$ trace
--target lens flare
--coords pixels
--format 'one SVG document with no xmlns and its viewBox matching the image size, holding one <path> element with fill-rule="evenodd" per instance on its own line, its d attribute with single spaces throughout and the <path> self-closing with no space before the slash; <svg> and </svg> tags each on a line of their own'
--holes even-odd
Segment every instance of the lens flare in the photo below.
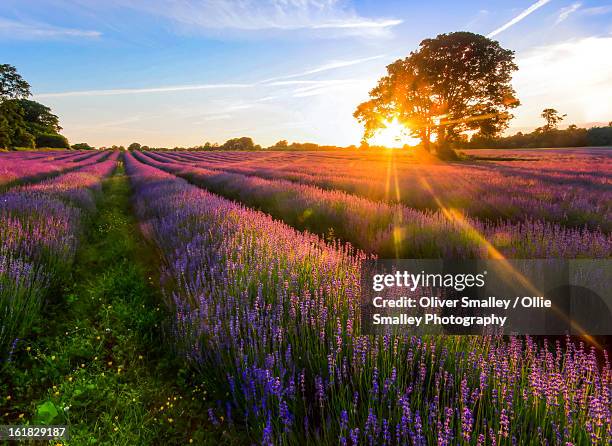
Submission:
<svg viewBox="0 0 612 446">
<path fill-rule="evenodd" d="M 410 135 L 410 130 L 404 125 L 397 120 L 397 118 L 393 118 L 393 120 L 383 122 L 384 126 L 375 133 L 372 137 L 368 139 L 368 144 L 375 146 L 382 146 L 390 148 L 401 148 L 406 145 L 411 146 L 416 146 L 421 140 Z"/>
</svg>

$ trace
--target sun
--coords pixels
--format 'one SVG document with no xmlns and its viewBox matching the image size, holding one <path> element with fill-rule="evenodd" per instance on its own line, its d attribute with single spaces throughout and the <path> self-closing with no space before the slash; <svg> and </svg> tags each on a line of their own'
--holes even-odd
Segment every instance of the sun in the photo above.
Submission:
<svg viewBox="0 0 612 446">
<path fill-rule="evenodd" d="M 411 136 L 408 128 L 399 122 L 396 117 L 392 120 L 383 122 L 384 126 L 375 133 L 372 137 L 368 139 L 368 144 L 375 146 L 382 146 L 390 148 L 401 148 L 406 145 L 415 146 L 420 142 L 420 140 Z"/>
</svg>

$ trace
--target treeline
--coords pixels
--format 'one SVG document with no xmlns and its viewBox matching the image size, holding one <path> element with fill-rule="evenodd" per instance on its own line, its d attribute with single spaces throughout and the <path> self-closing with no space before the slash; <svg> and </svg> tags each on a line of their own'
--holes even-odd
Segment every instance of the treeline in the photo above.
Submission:
<svg viewBox="0 0 612 446">
<path fill-rule="evenodd" d="M 468 148 L 534 148 L 557 147 L 576 147 L 599 146 L 612 146 L 612 121 L 608 126 L 587 128 L 579 128 L 575 125 L 571 125 L 567 128 L 562 130 L 558 129 L 549 129 L 539 128 L 530 133 L 525 133 L 519 132 L 514 135 L 506 137 L 491 138 L 487 138 L 475 136 L 466 144 Z"/>
<path fill-rule="evenodd" d="M 308 142 L 304 143 L 295 142 L 289 143 L 285 140 L 279 141 L 273 145 L 265 147 L 255 143 L 250 137 L 231 138 L 223 144 L 207 142 L 205 144 L 191 147 L 175 147 L 171 148 L 142 146 L 137 143 L 132 143 L 127 150 L 135 150 L 174 151 L 213 151 L 217 150 L 222 151 L 230 150 L 237 151 L 280 150 L 293 151 L 329 151 L 342 149 L 349 150 L 354 150 L 358 148 L 353 145 L 346 147 L 327 145 L 320 145 Z"/>
<path fill-rule="evenodd" d="M 519 132 L 514 135 L 506 137 L 486 137 L 474 135 L 466 145 L 469 148 L 530 148 L 563 147 L 612 146 L 612 120 L 607 126 L 587 128 L 579 128 L 573 124 L 562 130 L 558 129 L 558 125 L 568 115 L 560 114 L 555 108 L 545 108 L 541 114 L 545 124 L 530 133 Z"/>
</svg>

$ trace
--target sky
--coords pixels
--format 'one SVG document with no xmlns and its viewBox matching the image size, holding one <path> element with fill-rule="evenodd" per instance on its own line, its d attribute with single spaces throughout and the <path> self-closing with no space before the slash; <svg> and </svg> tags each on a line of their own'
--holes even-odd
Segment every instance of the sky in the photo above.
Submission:
<svg viewBox="0 0 612 446">
<path fill-rule="evenodd" d="M 71 143 L 86 142 L 96 146 L 125 145 L 135 141 L 154 147 L 194 146 L 209 141 L 221 143 L 231 137 L 248 136 L 264 146 L 282 140 L 341 145 L 358 144 L 363 130 L 352 115 L 389 64 L 415 50 L 422 39 L 453 31 L 469 31 L 486 35 L 515 51 L 519 70 L 512 81 L 521 104 L 507 132 L 530 131 L 543 124 L 540 114 L 543 108 L 552 107 L 567 115 L 564 124 L 591 125 L 612 121 L 612 2 L 595 0 L 519 0 L 515 1 L 455 0 L 428 1 L 394 0 L 4 0 L 0 1 L 0 63 L 13 64 L 32 87 L 33 99 L 52 107 Z"/>
</svg>

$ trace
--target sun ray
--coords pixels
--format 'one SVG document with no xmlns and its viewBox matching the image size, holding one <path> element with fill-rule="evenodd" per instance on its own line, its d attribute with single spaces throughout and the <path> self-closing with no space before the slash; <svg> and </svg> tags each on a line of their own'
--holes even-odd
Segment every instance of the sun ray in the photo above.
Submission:
<svg viewBox="0 0 612 446">
<path fill-rule="evenodd" d="M 381 146 L 389 148 L 402 148 L 407 145 L 410 146 L 416 146 L 421 140 L 410 135 L 410 131 L 406 126 L 399 122 L 397 118 L 393 118 L 392 120 L 383 122 L 383 126 L 370 138 L 368 140 L 368 144 L 375 146 Z"/>
</svg>

